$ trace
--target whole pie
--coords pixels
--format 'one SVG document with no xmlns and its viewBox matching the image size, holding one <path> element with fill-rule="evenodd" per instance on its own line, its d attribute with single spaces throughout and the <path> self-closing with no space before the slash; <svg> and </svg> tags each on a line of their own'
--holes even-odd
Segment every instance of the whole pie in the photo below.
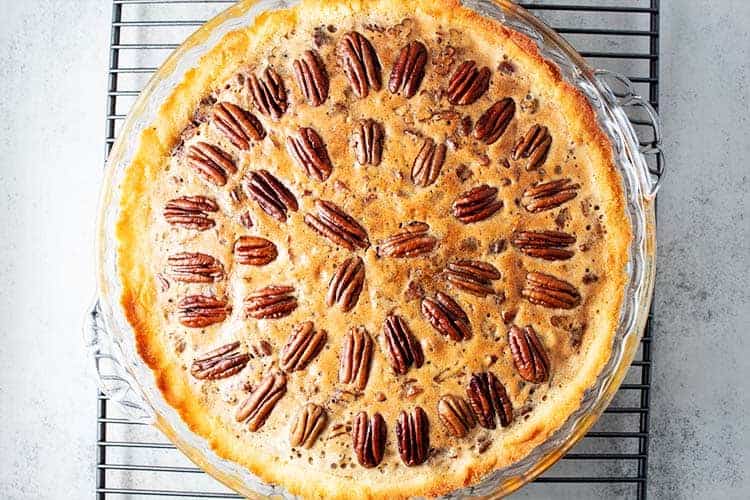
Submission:
<svg viewBox="0 0 750 500">
<path fill-rule="evenodd" d="M 304 498 L 437 496 L 480 481 L 487 473 L 520 461 L 568 420 L 609 359 L 622 303 L 631 233 L 621 178 L 612 160 L 612 148 L 585 97 L 564 80 L 527 37 L 461 6 L 457 0 L 308 0 L 293 8 L 260 14 L 252 24 L 225 35 L 163 102 L 156 119 L 145 131 L 121 185 L 122 201 L 118 224 L 118 267 L 124 290 L 121 301 L 136 335 L 140 354 L 153 370 L 160 390 L 194 433 L 205 438 L 217 454 Z"/>
</svg>

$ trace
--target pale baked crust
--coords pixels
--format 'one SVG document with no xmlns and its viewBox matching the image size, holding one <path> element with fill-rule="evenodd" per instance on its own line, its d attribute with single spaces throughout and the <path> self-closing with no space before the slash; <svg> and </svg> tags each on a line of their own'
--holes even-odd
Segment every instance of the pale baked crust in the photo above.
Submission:
<svg viewBox="0 0 750 500">
<path fill-rule="evenodd" d="M 119 274 L 123 284 L 122 305 L 136 334 L 140 354 L 154 372 L 161 392 L 195 433 L 207 439 L 217 454 L 243 465 L 266 482 L 283 485 L 290 493 L 312 498 L 436 496 L 477 482 L 489 472 L 523 458 L 565 422 L 609 359 L 627 279 L 626 266 L 631 237 L 620 176 L 612 162 L 610 146 L 584 96 L 562 80 L 555 66 L 540 57 L 532 41 L 459 5 L 456 0 L 370 1 L 307 0 L 294 9 L 262 14 L 253 25 L 226 35 L 188 74 L 162 106 L 154 123 L 145 130 L 122 185 L 122 211 L 117 225 Z M 519 103 L 528 92 L 538 103 L 535 113 L 516 112 L 516 117 L 498 142 L 480 149 L 467 145 L 450 152 L 438 182 L 427 188 L 414 188 L 408 174 L 421 141 L 403 132 L 411 128 L 442 141 L 457 127 L 443 120 L 420 122 L 429 97 L 421 94 L 409 100 L 391 94 L 385 87 L 400 46 L 416 38 L 431 50 L 422 89 L 443 89 L 450 75 L 438 75 L 434 70 L 438 40 L 463 49 L 453 68 L 466 58 L 493 69 L 490 90 L 473 105 L 456 108 L 475 121 L 494 101 L 510 95 Z M 285 81 L 290 108 L 279 122 L 260 117 L 269 135 L 246 153 L 234 153 L 240 169 L 223 188 L 207 185 L 174 150 L 204 98 L 211 93 L 244 99 L 223 86 L 239 71 L 260 72 L 269 60 Z M 332 200 L 361 221 L 374 245 L 362 253 L 368 278 L 357 306 L 349 313 L 325 306 L 325 290 L 334 266 L 350 254 L 314 233 L 302 220 L 317 198 Z M 290 374 L 286 392 L 260 431 L 253 433 L 233 419 L 236 405 L 246 397 L 245 382 L 255 384 L 277 365 L 278 354 L 294 325 L 309 319 L 329 333 L 326 346 L 306 370 Z M 489 431 L 478 427 L 465 439 L 450 438 L 436 416 L 437 399 L 447 393 L 463 395 L 471 372 L 490 370 L 505 384 L 517 415 L 511 427 Z M 229 193 L 249 168 L 266 168 L 285 181 L 300 202 L 300 208 L 282 225 L 245 201 L 256 223 L 251 231 L 240 226 Z M 372 40 L 381 61 L 384 88 L 365 99 L 352 98 L 332 50 L 339 37 L 354 28 Z M 351 402 L 335 403 L 340 346 L 347 329 L 363 324 L 377 342 L 369 382 L 363 394 Z M 419 300 L 407 300 L 403 291 L 410 280 L 419 280 L 428 294 L 445 289 L 465 307 L 473 323 L 474 338 L 458 344 L 435 332 L 419 313 Z M 501 310 L 517 309 L 516 325 L 534 325 L 551 359 L 551 383 L 524 384 L 513 367 Z M 273 356 L 256 360 L 234 377 L 217 381 L 198 381 L 190 376 L 190 362 L 196 355 L 235 339 L 248 346 L 263 338 L 273 345 Z M 568 261 L 549 262 L 525 256 L 510 247 L 500 254 L 488 253 L 489 243 L 520 229 L 559 229 L 577 235 L 576 255 Z M 356 464 L 348 432 L 335 438 L 337 425 L 350 425 L 352 416 L 362 409 L 383 414 L 389 431 L 384 460 L 378 468 L 366 469 Z M 163 271 L 167 256 L 186 249 L 212 254 L 224 264 L 227 279 L 207 285 L 177 284 L 162 293 L 155 277 Z M 384 354 L 381 331 L 384 316 L 394 309 L 403 316 L 422 345 L 428 364 L 403 376 L 394 375 Z M 495 285 L 506 297 L 475 298 L 430 277 L 457 257 L 482 259 L 495 265 L 504 275 Z M 290 63 L 312 44 L 312 29 L 321 26 L 329 39 L 319 49 L 331 79 L 330 97 L 321 108 L 309 107 L 295 83 Z M 297 125 L 313 126 L 325 140 L 334 165 L 331 177 L 323 183 L 309 179 L 289 157 L 282 143 Z M 400 461 L 393 433 L 398 412 L 419 405 L 429 414 L 432 452 L 425 465 L 407 467 Z M 525 271 L 546 271 L 579 286 L 583 304 L 571 311 L 545 309 L 520 299 Z M 398 230 L 398 224 L 414 220 L 427 221 L 441 244 L 427 259 L 383 259 L 376 256 L 377 243 Z M 216 228 L 198 233 L 168 226 L 160 213 L 166 199 L 208 193 L 220 204 Z M 295 284 L 300 305 L 290 316 L 276 320 L 245 319 L 240 300 L 252 290 L 271 284 Z M 229 320 L 202 329 L 186 328 L 178 323 L 174 303 L 185 294 L 205 292 L 228 297 L 234 308 Z M 457 195 L 481 183 L 499 186 L 506 177 L 511 184 L 499 187 L 504 206 L 492 219 L 465 226 L 450 216 L 450 205 Z M 515 202 L 532 181 L 570 177 L 582 185 L 577 197 L 560 208 L 531 215 Z M 548 126 L 554 140 L 542 172 L 528 172 L 514 163 L 508 169 L 501 165 L 518 137 L 536 122 Z M 386 124 L 384 162 L 378 167 L 356 165 L 349 141 L 354 122 L 369 116 Z M 308 400 L 328 407 L 330 423 L 311 450 L 289 448 L 288 424 Z M 280 256 L 269 266 L 250 269 L 232 264 L 232 245 L 237 235 L 261 235 L 277 243 Z M 411 398 L 404 396 L 404 380 L 411 377 L 424 391 Z M 462 183 L 455 170 L 463 162 L 474 172 Z M 511 61 L 516 72 L 508 75 L 497 69 L 502 60 Z M 220 140 L 204 123 L 198 128 L 211 139 Z M 488 154 L 491 164 L 482 167 L 481 152 Z M 439 108 L 451 108 L 443 98 Z M 252 111 L 250 102 L 237 102 Z"/>
</svg>

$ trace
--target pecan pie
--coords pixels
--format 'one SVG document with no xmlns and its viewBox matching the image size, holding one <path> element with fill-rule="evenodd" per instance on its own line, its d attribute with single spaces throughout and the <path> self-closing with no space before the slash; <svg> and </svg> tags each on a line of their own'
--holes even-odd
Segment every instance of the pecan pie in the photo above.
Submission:
<svg viewBox="0 0 750 500">
<path fill-rule="evenodd" d="M 153 125 L 146 129 L 123 181 L 118 237 L 118 267 L 123 285 L 122 304 L 136 334 L 141 355 L 154 371 L 161 391 L 194 433 L 205 438 L 219 455 L 302 498 L 397 498 L 441 495 L 478 482 L 487 474 L 522 459 L 566 422 L 609 359 L 622 301 L 631 233 L 620 176 L 613 163 L 611 147 L 585 97 L 568 84 L 525 35 L 474 14 L 455 0 L 304 0 L 294 8 L 269 12 L 221 39 L 164 102 Z"/>
</svg>

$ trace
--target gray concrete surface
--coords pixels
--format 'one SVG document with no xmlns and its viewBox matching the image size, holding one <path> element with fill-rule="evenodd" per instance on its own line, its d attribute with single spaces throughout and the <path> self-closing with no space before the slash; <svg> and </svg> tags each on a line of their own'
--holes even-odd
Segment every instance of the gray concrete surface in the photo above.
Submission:
<svg viewBox="0 0 750 500">
<path fill-rule="evenodd" d="M 4 320 L 0 345 L 0 497 L 14 499 L 90 499 L 94 483 L 94 385 L 87 376 L 79 331 L 82 307 L 91 298 L 93 287 L 93 218 L 99 188 L 110 2 L 91 0 L 54 0 L 19 2 L 0 0 L 0 275 L 0 315 Z M 678 499 L 707 498 L 742 499 L 750 497 L 748 407 L 750 298 L 747 284 L 750 277 L 749 167 L 750 51 L 750 3 L 742 0 L 692 1 L 663 1 L 661 101 L 670 171 L 659 200 L 659 258 L 657 282 L 650 485 L 651 498 Z M 617 496 L 617 490 L 593 489 L 589 497 Z M 544 489 L 545 496 L 566 497 L 563 493 Z"/>
</svg>

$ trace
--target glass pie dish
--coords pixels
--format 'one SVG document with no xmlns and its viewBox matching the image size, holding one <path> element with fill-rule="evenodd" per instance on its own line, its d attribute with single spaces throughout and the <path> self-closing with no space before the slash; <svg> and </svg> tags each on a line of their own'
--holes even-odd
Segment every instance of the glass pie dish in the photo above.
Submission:
<svg viewBox="0 0 750 500">
<path fill-rule="evenodd" d="M 500 22 L 526 35 L 537 44 L 542 55 L 557 65 L 563 77 L 586 97 L 595 111 L 599 125 L 611 142 L 614 161 L 621 174 L 633 236 L 627 265 L 628 280 L 619 323 L 608 364 L 582 399 L 580 407 L 557 432 L 525 458 L 508 467 L 495 471 L 475 486 L 451 493 L 456 496 L 493 496 L 507 494 L 539 474 L 567 451 L 590 427 L 612 398 L 635 354 L 647 315 L 653 285 L 654 255 L 653 199 L 663 172 L 648 170 L 645 154 L 657 155 L 660 167 L 659 129 L 655 113 L 634 91 L 625 79 L 611 73 L 591 70 L 567 44 L 533 17 L 511 3 L 476 1 L 464 3 L 482 15 Z M 191 432 L 160 394 L 150 369 L 140 358 L 136 349 L 133 332 L 119 305 L 122 287 L 118 279 L 114 230 L 120 208 L 122 176 L 130 163 L 142 131 L 153 121 L 156 111 L 189 69 L 228 32 L 246 25 L 262 12 L 291 6 L 290 2 L 245 2 L 227 11 L 205 25 L 168 59 L 143 92 L 124 125 L 109 159 L 102 198 L 98 234 L 99 299 L 91 311 L 86 337 L 96 359 L 103 392 L 132 411 L 134 418 L 155 424 L 189 457 L 208 472 L 240 493 L 249 496 L 286 494 L 280 487 L 263 484 L 247 470 L 214 454 L 204 440 Z M 642 149 L 625 112 L 626 107 L 641 107 L 649 117 L 655 134 L 653 145 Z"/>
</svg>

